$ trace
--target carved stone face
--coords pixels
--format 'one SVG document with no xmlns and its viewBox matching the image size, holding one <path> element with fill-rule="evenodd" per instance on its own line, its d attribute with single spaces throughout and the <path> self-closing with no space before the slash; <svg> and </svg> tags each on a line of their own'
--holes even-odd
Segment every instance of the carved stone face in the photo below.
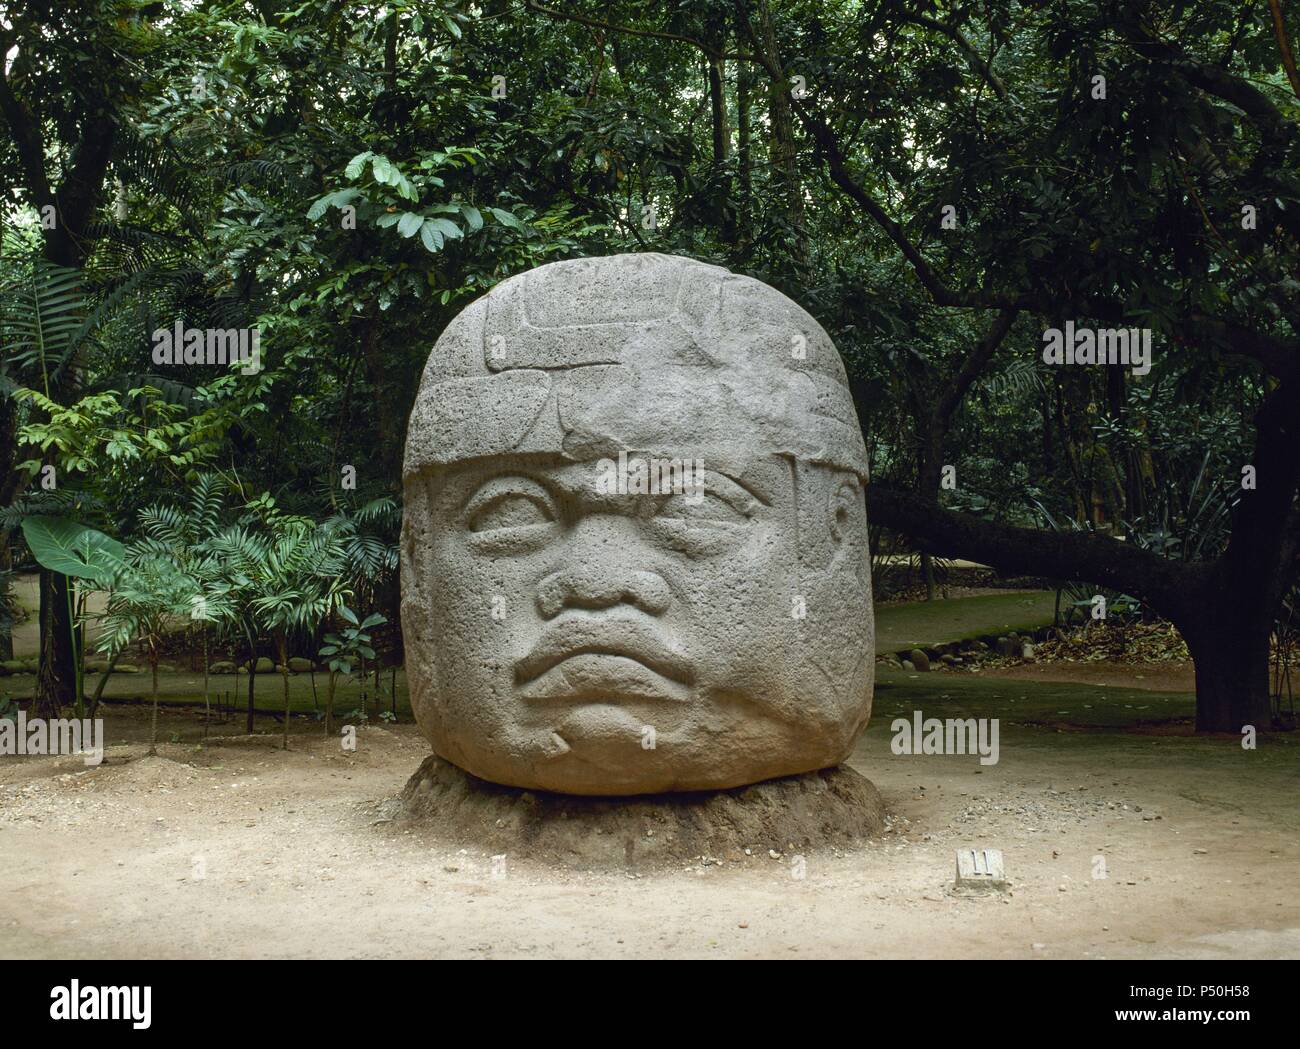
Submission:
<svg viewBox="0 0 1300 1049">
<path fill-rule="evenodd" d="M 683 258 L 635 255 L 553 264 L 507 282 L 465 311 L 440 339 L 424 376 L 408 436 L 402 552 L 402 614 L 413 707 L 436 752 L 480 778 L 514 786 L 586 794 L 627 794 L 729 787 L 832 765 L 845 758 L 870 713 L 873 637 L 864 498 L 865 458 L 838 356 L 813 319 L 774 289 Z"/>
</svg>

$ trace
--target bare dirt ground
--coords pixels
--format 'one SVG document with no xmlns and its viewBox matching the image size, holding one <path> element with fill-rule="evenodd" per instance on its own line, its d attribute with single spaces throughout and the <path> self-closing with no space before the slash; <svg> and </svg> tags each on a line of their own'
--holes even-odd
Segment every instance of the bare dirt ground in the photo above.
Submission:
<svg viewBox="0 0 1300 1049">
<path fill-rule="evenodd" d="M 1296 748 L 1287 745 L 1245 753 L 1235 741 L 1165 739 L 1003 728 L 1001 763 L 983 769 L 973 757 L 903 757 L 890 754 L 888 727 L 873 723 L 851 763 L 881 788 L 894 822 L 880 840 L 852 853 L 807 855 L 804 870 L 787 848 L 775 859 L 763 844 L 713 863 L 642 875 L 552 871 L 510 854 L 494 872 L 491 856 L 377 822 L 376 803 L 397 793 L 428 750 L 413 725 L 363 728 L 354 753 L 304 727 L 285 754 L 273 735 L 166 744 L 151 759 L 137 741 L 111 746 L 104 765 L 88 769 L 78 758 L 0 758 L 0 955 L 7 957 L 1003 957 L 1300 957 L 1300 925 L 1295 888 L 1300 870 Z M 951 895 L 955 848 L 1001 847 L 1014 888 L 1010 896 L 970 899 Z M 114 712 L 109 739 L 141 738 L 146 711 Z"/>
</svg>

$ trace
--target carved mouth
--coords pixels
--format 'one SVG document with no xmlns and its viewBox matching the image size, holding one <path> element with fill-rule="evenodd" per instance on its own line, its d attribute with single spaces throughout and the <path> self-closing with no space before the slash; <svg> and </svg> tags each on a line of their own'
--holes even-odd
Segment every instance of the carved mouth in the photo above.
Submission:
<svg viewBox="0 0 1300 1049">
<path fill-rule="evenodd" d="M 574 616 L 555 623 L 532 650 L 515 664 L 516 683 L 522 685 L 534 680 L 570 660 L 574 661 L 574 671 L 582 670 L 582 677 L 609 676 L 613 686 L 623 677 L 634 688 L 646 670 L 681 685 L 690 686 L 695 675 L 688 660 L 659 638 L 656 632 L 637 620 L 625 618 L 601 619 Z"/>
</svg>

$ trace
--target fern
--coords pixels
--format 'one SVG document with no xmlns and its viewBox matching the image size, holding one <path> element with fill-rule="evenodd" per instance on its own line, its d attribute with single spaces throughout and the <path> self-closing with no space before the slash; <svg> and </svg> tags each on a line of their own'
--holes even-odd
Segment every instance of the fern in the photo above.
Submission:
<svg viewBox="0 0 1300 1049">
<path fill-rule="evenodd" d="M 1031 393 L 1041 393 L 1044 389 L 1040 371 L 1035 362 L 1027 360 L 1012 360 L 999 373 L 987 376 L 978 381 L 980 386 L 989 396 L 997 398 L 1009 395 L 1019 398 Z"/>
<path fill-rule="evenodd" d="M 39 366 L 44 392 L 48 396 L 75 357 L 84 336 L 83 321 L 88 307 L 81 274 L 76 270 L 53 263 L 36 254 L 24 259 L 26 271 L 0 285 L 0 352 L 20 369 Z"/>
</svg>

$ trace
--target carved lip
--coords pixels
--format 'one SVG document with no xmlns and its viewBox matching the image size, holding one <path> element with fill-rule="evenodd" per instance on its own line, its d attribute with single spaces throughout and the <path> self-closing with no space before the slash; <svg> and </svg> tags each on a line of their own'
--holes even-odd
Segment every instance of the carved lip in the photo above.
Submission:
<svg viewBox="0 0 1300 1049">
<path fill-rule="evenodd" d="M 516 684 L 524 684 L 539 677 L 567 660 L 582 656 L 608 656 L 631 660 L 667 679 L 688 686 L 694 681 L 694 673 L 690 662 L 651 627 L 639 620 L 620 616 L 615 618 L 594 618 L 585 616 L 559 619 L 547 629 L 534 647 L 514 665 Z"/>
</svg>

